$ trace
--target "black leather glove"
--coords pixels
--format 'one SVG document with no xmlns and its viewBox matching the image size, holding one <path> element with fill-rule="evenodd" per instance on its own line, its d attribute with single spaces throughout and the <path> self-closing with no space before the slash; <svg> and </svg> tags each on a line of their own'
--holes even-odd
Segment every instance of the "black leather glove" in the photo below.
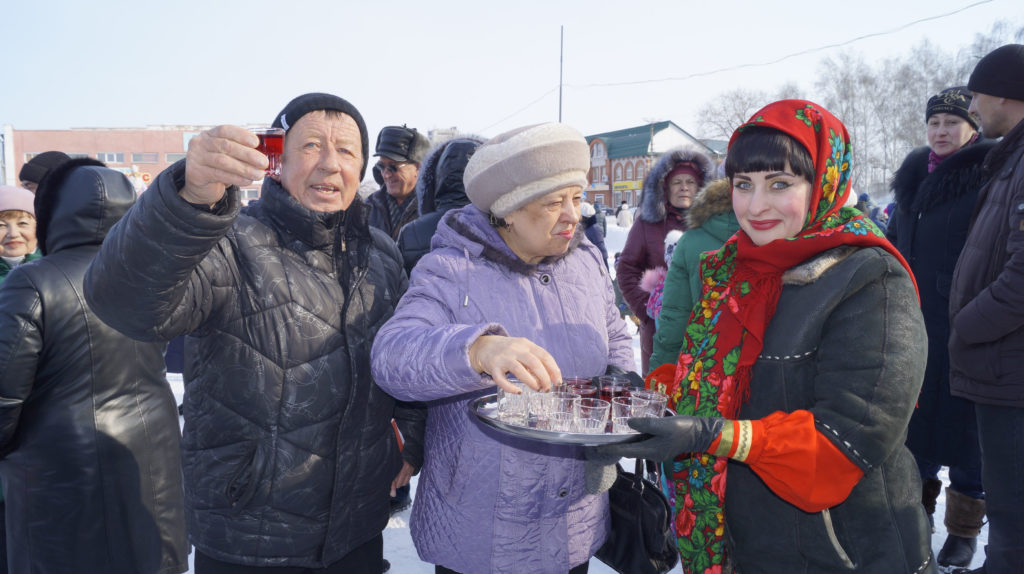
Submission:
<svg viewBox="0 0 1024 574">
<path fill-rule="evenodd" d="M 667 461 L 672 460 L 681 453 L 698 453 L 705 452 L 720 433 L 727 419 L 715 417 L 699 417 L 683 415 L 677 415 L 672 417 L 656 418 L 631 418 L 628 422 L 633 429 L 650 436 L 638 442 L 602 445 L 595 448 L 599 454 L 631 458 L 639 458 L 658 461 Z"/>
<path fill-rule="evenodd" d="M 643 389 L 645 385 L 644 380 L 640 375 L 634 372 L 625 370 L 618 366 L 609 364 L 606 369 L 604 375 L 621 375 L 626 377 L 629 381 L 630 387 Z"/>
</svg>

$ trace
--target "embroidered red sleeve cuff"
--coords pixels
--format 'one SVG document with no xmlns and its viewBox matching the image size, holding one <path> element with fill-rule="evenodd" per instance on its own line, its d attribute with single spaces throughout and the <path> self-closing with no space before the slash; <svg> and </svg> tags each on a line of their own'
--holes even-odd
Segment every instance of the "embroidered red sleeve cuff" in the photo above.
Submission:
<svg viewBox="0 0 1024 574">
<path fill-rule="evenodd" d="M 791 413 L 776 412 L 760 420 L 748 421 L 729 421 L 707 451 L 747 463 L 772 491 L 785 500 L 807 512 L 817 512 L 841 503 L 863 476 L 863 472 L 844 455 L 838 448 L 815 428 L 813 416 L 809 411 L 801 410 Z"/>
</svg>

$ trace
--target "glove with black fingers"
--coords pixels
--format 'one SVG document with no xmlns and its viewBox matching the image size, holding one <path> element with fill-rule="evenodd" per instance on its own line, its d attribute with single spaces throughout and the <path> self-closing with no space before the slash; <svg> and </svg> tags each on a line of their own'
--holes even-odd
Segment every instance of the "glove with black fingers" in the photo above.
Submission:
<svg viewBox="0 0 1024 574">
<path fill-rule="evenodd" d="M 658 418 L 629 418 L 628 423 L 633 429 L 650 436 L 638 442 L 612 444 L 595 447 L 598 454 L 630 458 L 639 458 L 657 461 L 670 461 L 682 453 L 699 453 L 706 452 L 725 426 L 726 419 L 715 417 L 701 417 L 681 415 Z"/>
<path fill-rule="evenodd" d="M 615 365 L 609 364 L 606 368 L 605 375 L 620 375 L 626 377 L 629 381 L 630 387 L 640 389 L 644 388 L 644 379 L 638 374 L 631 371 L 627 371 L 624 369 Z"/>
</svg>

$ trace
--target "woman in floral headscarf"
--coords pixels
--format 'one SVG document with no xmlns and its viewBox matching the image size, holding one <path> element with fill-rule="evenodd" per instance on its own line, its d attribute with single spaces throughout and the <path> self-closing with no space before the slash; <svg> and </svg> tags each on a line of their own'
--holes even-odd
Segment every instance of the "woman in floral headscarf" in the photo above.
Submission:
<svg viewBox="0 0 1024 574">
<path fill-rule="evenodd" d="M 633 419 L 632 427 L 653 437 L 636 443 L 600 447 L 604 454 L 674 461 L 671 482 L 678 545 L 686 573 L 727 572 L 732 566 L 744 574 L 764 572 L 934 572 L 927 520 L 920 502 L 920 481 L 914 460 L 903 442 L 924 372 L 926 338 L 913 278 L 902 258 L 871 221 L 845 204 L 850 192 L 850 142 L 845 126 L 824 109 L 804 100 L 784 100 L 766 106 L 736 131 L 731 140 L 725 170 L 732 183 L 732 202 L 741 230 L 718 251 L 705 256 L 700 266 L 703 293 L 691 316 L 678 364 L 653 371 L 647 384 L 668 391 L 679 416 L 662 419 Z"/>
</svg>

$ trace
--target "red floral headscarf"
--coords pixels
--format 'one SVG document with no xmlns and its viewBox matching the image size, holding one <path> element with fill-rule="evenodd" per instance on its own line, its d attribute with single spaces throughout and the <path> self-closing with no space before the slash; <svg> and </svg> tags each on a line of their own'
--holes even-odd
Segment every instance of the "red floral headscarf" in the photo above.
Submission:
<svg viewBox="0 0 1024 574">
<path fill-rule="evenodd" d="M 910 271 L 905 261 L 870 219 L 854 208 L 844 207 L 851 190 L 851 143 L 845 126 L 825 109 L 805 100 L 784 100 L 767 105 L 736 130 L 730 141 L 730 148 L 745 129 L 753 125 L 777 129 L 797 140 L 810 154 L 815 170 L 807 219 L 798 235 L 757 246 L 742 229 L 718 251 L 703 257 L 699 268 L 703 291 L 686 328 L 684 346 L 670 384 L 665 385 L 678 414 L 734 418 L 749 390 L 752 368 L 763 347 L 763 338 L 781 293 L 783 272 L 825 251 L 842 245 L 879 246 L 891 253 Z M 680 456 L 674 463 L 668 486 L 674 503 L 677 542 L 686 572 L 721 573 L 724 548 L 724 504 L 727 458 L 701 453 Z M 659 384 L 652 374 L 651 386 Z"/>
</svg>

